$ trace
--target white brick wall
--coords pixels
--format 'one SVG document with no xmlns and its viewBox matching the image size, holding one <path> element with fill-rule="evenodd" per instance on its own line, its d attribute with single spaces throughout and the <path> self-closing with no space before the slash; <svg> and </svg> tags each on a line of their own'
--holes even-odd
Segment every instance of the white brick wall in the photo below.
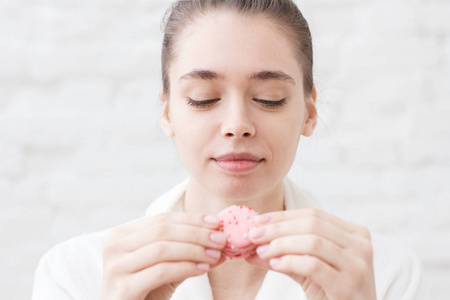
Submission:
<svg viewBox="0 0 450 300">
<path fill-rule="evenodd" d="M 54 1 L 0 0 L 0 256 L 2 260 L 0 272 L 1 299 L 26 299 L 30 297 L 34 270 L 39 258 L 53 245 L 76 235 L 97 231 L 141 216 L 151 200 L 185 177 L 172 142 L 163 135 L 158 127 L 160 78 L 159 56 L 161 36 L 159 24 L 169 1 L 116 0 L 76 1 Z M 413 248 L 423 260 L 432 290 L 432 299 L 447 299 L 449 294 L 450 266 L 450 120 L 450 2 L 446 0 L 368 0 L 305 0 L 298 2 L 311 26 L 315 51 L 315 75 L 319 93 L 318 106 L 321 119 L 314 137 L 301 140 L 298 157 L 290 174 L 292 178 L 315 194 L 329 210 L 349 220 L 361 223 L 376 231 L 401 240 Z"/>
</svg>

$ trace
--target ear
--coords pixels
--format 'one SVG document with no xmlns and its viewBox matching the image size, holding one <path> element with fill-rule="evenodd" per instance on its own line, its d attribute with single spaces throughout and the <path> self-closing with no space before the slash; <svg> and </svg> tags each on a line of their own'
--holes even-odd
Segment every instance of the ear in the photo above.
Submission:
<svg viewBox="0 0 450 300">
<path fill-rule="evenodd" d="M 163 131 L 166 135 L 170 137 L 174 137 L 175 135 L 170 118 L 169 107 L 169 100 L 163 92 L 162 90 L 160 94 L 160 95 L 162 107 L 160 123 L 160 125 Z"/>
<path fill-rule="evenodd" d="M 305 99 L 307 111 L 308 114 L 304 122 L 301 134 L 306 137 L 310 137 L 313 133 L 317 123 L 317 117 L 316 102 L 317 94 L 316 87 L 314 86 L 311 94 L 309 97 L 309 99 Z"/>
</svg>

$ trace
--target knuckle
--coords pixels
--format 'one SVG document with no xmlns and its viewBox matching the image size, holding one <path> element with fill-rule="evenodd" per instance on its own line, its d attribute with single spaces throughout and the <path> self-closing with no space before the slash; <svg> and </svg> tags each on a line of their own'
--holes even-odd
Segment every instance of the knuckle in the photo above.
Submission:
<svg viewBox="0 0 450 300">
<path fill-rule="evenodd" d="M 164 247 L 164 244 L 160 242 L 155 242 L 150 249 L 152 254 L 157 260 L 162 259 L 167 252 L 167 247 Z"/>
<path fill-rule="evenodd" d="M 210 241 L 209 235 L 213 232 L 211 231 L 200 229 L 202 230 L 200 230 L 196 228 L 190 228 L 188 229 L 187 229 L 186 233 L 189 237 L 189 241 L 192 243 L 202 245 L 211 245 L 209 244 L 213 245 L 215 244 Z"/>
<path fill-rule="evenodd" d="M 107 277 L 112 278 L 117 278 L 118 274 L 119 276 L 121 272 L 121 268 L 119 263 L 117 262 L 109 262 L 104 265 L 104 272 Z"/>
<path fill-rule="evenodd" d="M 164 268 L 164 264 L 160 263 L 153 267 L 152 274 L 154 278 L 164 280 L 165 278 L 165 272 L 166 268 Z"/>
<path fill-rule="evenodd" d="M 109 241 L 111 241 L 115 240 L 124 235 L 125 235 L 124 229 L 120 227 L 116 227 L 112 229 L 111 230 L 109 234 Z"/>
<path fill-rule="evenodd" d="M 190 214 L 189 217 L 189 221 L 193 224 L 203 224 L 203 215 L 201 214 Z"/>
<path fill-rule="evenodd" d="M 306 270 L 308 274 L 313 274 L 317 273 L 321 271 L 321 266 L 320 262 L 316 259 L 312 257 L 310 257 L 309 262 L 306 266 Z"/>
<path fill-rule="evenodd" d="M 109 242 L 108 245 L 107 243 L 103 249 L 103 257 L 105 258 L 109 258 L 119 251 L 119 247 L 117 243 L 113 242 Z"/>
<path fill-rule="evenodd" d="M 364 238 L 370 241 L 371 239 L 371 234 L 369 230 L 365 227 L 361 225 L 358 225 L 357 229 L 357 233 Z"/>
<path fill-rule="evenodd" d="M 277 253 L 277 251 L 279 251 L 285 249 L 287 245 L 286 239 L 282 238 L 277 238 L 279 239 L 275 239 L 271 241 L 270 240 L 269 246 L 270 244 L 269 251 Z"/>
<path fill-rule="evenodd" d="M 183 274 L 192 274 L 196 271 L 194 271 L 196 268 L 194 263 L 190 262 L 184 262 L 186 263 L 182 263 L 180 269 L 182 270 Z"/>
<path fill-rule="evenodd" d="M 281 232 L 285 232 L 285 230 L 289 229 L 289 225 L 284 222 L 279 222 L 281 223 L 276 223 L 266 227 L 266 236 L 270 236 L 274 233 Z"/>
<path fill-rule="evenodd" d="M 163 238 L 168 236 L 170 231 L 170 227 L 169 224 L 165 223 L 159 223 L 159 224 L 155 226 L 154 231 L 154 235 L 159 239 Z"/>
<path fill-rule="evenodd" d="M 153 217 L 153 221 L 156 223 L 159 223 L 167 221 L 170 217 L 171 213 L 169 212 L 164 212 L 166 213 L 161 213 Z"/>
<path fill-rule="evenodd" d="M 364 242 L 361 247 L 363 255 L 364 260 L 367 261 L 372 261 L 373 259 L 373 246 L 371 242 Z"/>
<path fill-rule="evenodd" d="M 307 228 L 308 232 L 313 233 L 315 233 L 319 231 L 321 225 L 319 219 L 313 217 L 313 218 L 310 219 L 307 225 Z"/>
<path fill-rule="evenodd" d="M 153 289 L 162 285 L 165 283 L 166 279 L 165 277 L 167 272 L 165 271 L 169 268 L 167 268 L 167 263 L 158 263 L 147 270 L 147 276 L 146 276 L 149 283 L 151 283 L 149 289 Z"/>
<path fill-rule="evenodd" d="M 112 239 L 108 240 L 102 251 L 103 257 L 105 259 L 111 259 L 119 254 L 124 252 L 123 246 L 124 248 L 124 246 L 122 241 L 118 239 Z"/>
<path fill-rule="evenodd" d="M 310 240 L 310 243 L 309 247 L 311 252 L 314 253 L 319 253 L 323 247 L 323 241 L 318 237 L 314 237 Z"/>
<path fill-rule="evenodd" d="M 350 275 L 351 275 L 356 278 L 358 278 L 362 275 L 366 273 L 367 267 L 367 263 L 362 259 L 358 259 L 356 260 L 355 260 L 351 267 L 350 271 Z"/>
<path fill-rule="evenodd" d="M 284 220 L 288 220 L 292 218 L 292 217 L 296 212 L 292 210 L 284 210 L 279 213 L 281 213 L 280 218 L 280 219 Z"/>
<path fill-rule="evenodd" d="M 309 211 L 310 216 L 313 218 L 320 218 L 322 214 L 322 211 L 316 208 L 310 208 Z"/>
<path fill-rule="evenodd" d="M 208 257 L 205 251 L 207 250 L 204 247 L 196 245 L 192 252 L 193 252 L 194 256 L 194 260 L 197 261 L 204 261 L 206 257 L 207 260 L 209 256 Z"/>
<path fill-rule="evenodd" d="M 291 255 L 287 255 L 283 257 L 282 256 L 281 262 L 282 260 L 282 264 L 286 270 L 287 267 L 288 269 L 290 265 L 291 267 L 293 263 L 293 256 Z"/>
<path fill-rule="evenodd" d="M 154 265 L 151 269 L 151 281 L 154 282 L 154 285 L 157 286 L 168 283 L 172 281 L 178 277 L 189 277 L 193 271 L 192 271 L 194 263 L 188 262 L 172 263 L 168 262 L 165 262 Z"/>
</svg>

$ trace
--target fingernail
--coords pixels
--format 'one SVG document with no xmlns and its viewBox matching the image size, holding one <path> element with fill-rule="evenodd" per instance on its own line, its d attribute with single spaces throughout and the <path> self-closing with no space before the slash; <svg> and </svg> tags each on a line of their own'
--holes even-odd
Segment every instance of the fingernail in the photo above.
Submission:
<svg viewBox="0 0 450 300">
<path fill-rule="evenodd" d="M 255 222 L 260 224 L 264 224 L 268 223 L 271 219 L 271 216 L 267 214 L 261 214 L 263 215 L 258 215 L 254 217 Z"/>
<path fill-rule="evenodd" d="M 210 235 L 210 237 L 211 241 L 215 242 L 217 244 L 225 244 L 227 239 L 227 236 L 223 233 L 219 232 L 215 232 Z"/>
<path fill-rule="evenodd" d="M 272 267 L 275 266 L 280 263 L 280 259 L 278 258 L 274 258 L 270 259 L 269 263 Z"/>
<path fill-rule="evenodd" d="M 203 221 L 208 224 L 212 225 L 216 225 L 220 224 L 220 220 L 217 216 L 213 215 L 207 215 L 203 217 Z"/>
<path fill-rule="evenodd" d="M 196 265 L 198 270 L 204 271 L 208 271 L 210 267 L 211 266 L 207 263 L 199 263 Z"/>
<path fill-rule="evenodd" d="M 220 258 L 221 254 L 222 253 L 218 250 L 212 249 L 206 249 L 205 252 L 208 256 L 216 259 Z"/>
<path fill-rule="evenodd" d="M 269 244 L 267 244 L 265 245 L 259 246 L 256 251 L 258 252 L 256 253 L 260 256 L 264 253 L 269 249 Z"/>
<path fill-rule="evenodd" d="M 254 239 L 255 239 L 259 238 L 263 236 L 265 232 L 265 229 L 263 228 L 255 228 L 250 231 L 250 237 Z"/>
</svg>

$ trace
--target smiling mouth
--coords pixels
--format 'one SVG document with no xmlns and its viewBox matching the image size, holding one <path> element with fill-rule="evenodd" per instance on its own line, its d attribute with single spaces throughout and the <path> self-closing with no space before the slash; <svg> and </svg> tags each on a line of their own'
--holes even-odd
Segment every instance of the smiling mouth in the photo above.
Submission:
<svg viewBox="0 0 450 300">
<path fill-rule="evenodd" d="M 230 153 L 214 158 L 214 160 L 219 167 L 225 171 L 235 173 L 248 171 L 257 167 L 264 159 L 249 153 Z"/>
</svg>

